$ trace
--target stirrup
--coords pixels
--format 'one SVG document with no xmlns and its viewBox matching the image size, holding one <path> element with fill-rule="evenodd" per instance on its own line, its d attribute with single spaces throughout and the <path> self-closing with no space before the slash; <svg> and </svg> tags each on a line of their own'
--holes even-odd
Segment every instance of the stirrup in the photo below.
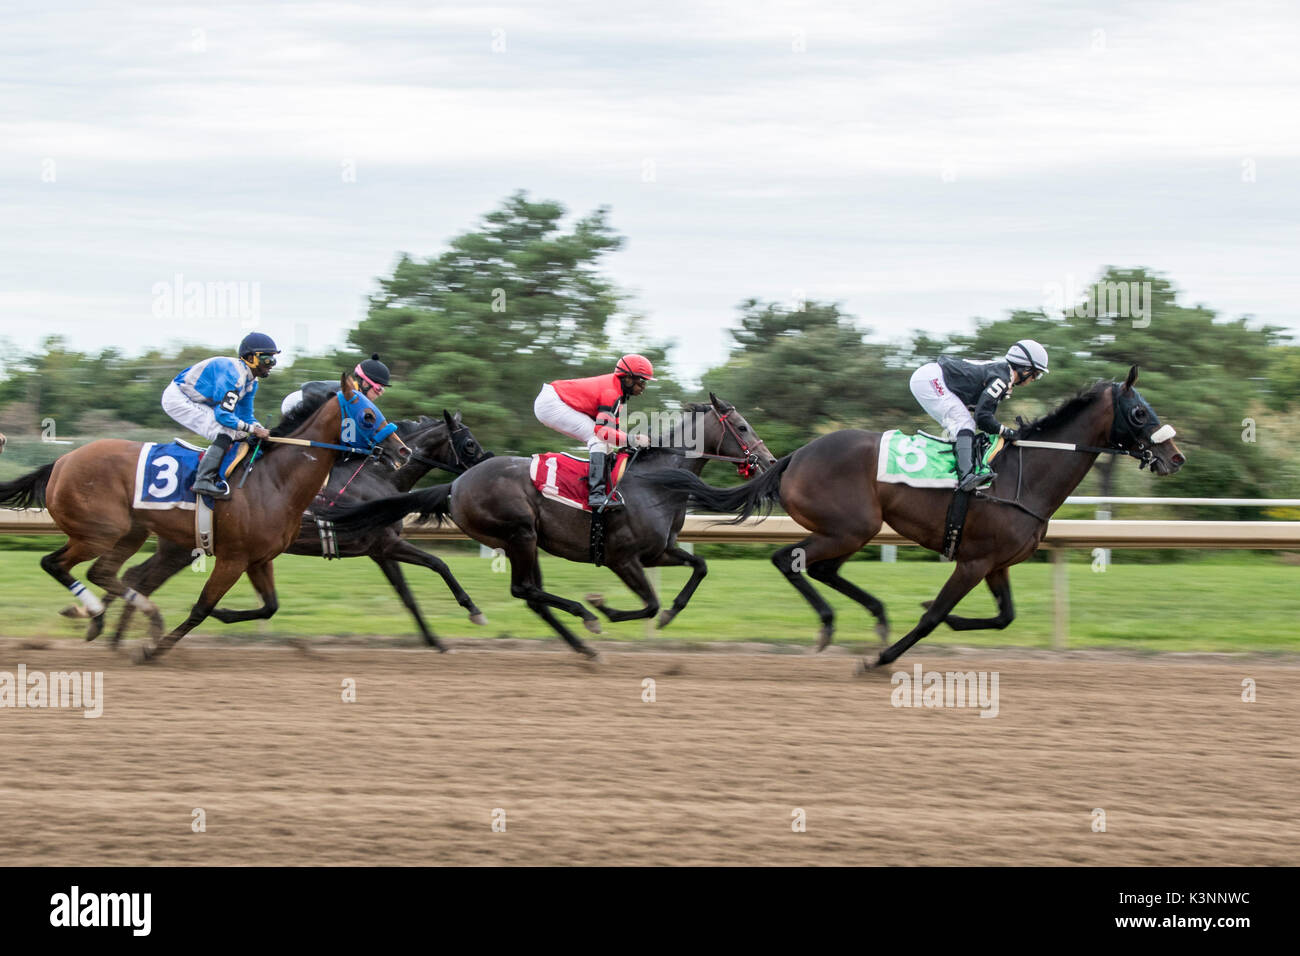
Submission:
<svg viewBox="0 0 1300 956">
<path fill-rule="evenodd" d="M 990 484 L 998 475 L 994 472 L 981 473 L 977 471 L 972 473 L 963 479 L 959 479 L 955 489 L 959 491 L 971 492 L 982 486 Z"/>
<path fill-rule="evenodd" d="M 196 480 L 192 490 L 197 496 L 206 495 L 219 500 L 228 500 L 233 496 L 228 482 L 219 479 L 212 482 L 203 482 Z"/>
</svg>

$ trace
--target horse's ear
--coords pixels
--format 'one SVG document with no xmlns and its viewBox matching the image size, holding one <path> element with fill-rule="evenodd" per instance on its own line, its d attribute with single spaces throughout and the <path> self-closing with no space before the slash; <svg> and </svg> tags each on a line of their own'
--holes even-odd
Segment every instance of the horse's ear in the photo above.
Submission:
<svg viewBox="0 0 1300 956">
<path fill-rule="evenodd" d="M 1138 377 L 1138 367 L 1135 363 L 1130 369 L 1124 384 L 1124 391 L 1131 391 Z"/>
<path fill-rule="evenodd" d="M 712 392 L 709 393 L 710 402 L 714 408 L 721 414 L 725 414 L 732 410 L 733 406 L 720 399 Z"/>
<path fill-rule="evenodd" d="M 355 382 L 347 372 L 343 372 L 340 377 L 341 389 L 346 400 L 351 400 L 356 390 Z"/>
<path fill-rule="evenodd" d="M 449 430 L 454 431 L 455 429 L 455 425 L 451 414 L 444 407 L 443 414 L 443 418 L 446 425 Z"/>
</svg>

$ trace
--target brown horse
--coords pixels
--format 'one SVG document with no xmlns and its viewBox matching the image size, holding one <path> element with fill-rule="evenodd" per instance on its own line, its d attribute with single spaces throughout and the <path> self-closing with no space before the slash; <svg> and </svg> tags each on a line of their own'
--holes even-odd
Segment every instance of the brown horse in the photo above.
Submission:
<svg viewBox="0 0 1300 956">
<path fill-rule="evenodd" d="M 162 616 L 156 605 L 121 581 L 117 574 L 123 563 L 140 548 L 151 533 L 175 543 L 194 544 L 194 514 L 186 509 L 150 510 L 132 508 L 141 443 L 114 439 L 94 441 L 15 481 L 0 484 L 0 504 L 44 507 L 69 539 L 66 545 L 41 560 L 42 567 L 82 602 L 72 616 L 90 617 L 88 640 L 102 632 L 105 610 L 101 602 L 69 573 L 77 564 L 95 559 L 88 573 L 89 581 L 148 615 L 151 643 L 141 648 L 137 660 L 147 660 L 168 649 L 213 612 L 217 603 L 246 571 L 270 614 L 278 606 L 271 562 L 296 539 L 302 516 L 333 467 L 341 436 L 347 445 L 373 450 L 377 436 L 398 467 L 410 453 L 374 405 L 358 392 L 346 373 L 342 378 L 342 402 L 331 395 L 286 417 L 271 433 L 273 437 L 292 439 L 295 444 L 271 444 L 249 473 L 244 488 L 228 501 L 216 501 L 214 510 L 215 566 L 187 620 L 164 638 Z"/>
<path fill-rule="evenodd" d="M 874 666 L 886 666 L 943 622 L 955 630 L 1005 628 L 1015 619 L 1008 569 L 1032 555 L 1042 540 L 1050 516 L 1081 482 L 1101 452 L 1133 455 L 1159 475 L 1174 474 L 1185 462 L 1168 426 L 1162 427 L 1153 409 L 1133 387 L 1138 375 L 1134 365 L 1124 383 L 1099 382 L 1021 430 L 1018 438 L 1029 444 L 999 453 L 995 483 L 972 500 L 952 575 L 911 632 L 882 651 Z M 883 523 L 930 550 L 941 551 L 951 491 L 876 482 L 880 433 L 849 429 L 827 434 L 800 448 L 754 482 L 735 489 L 714 489 L 693 476 L 678 472 L 644 476 L 643 480 L 688 493 L 692 501 L 712 511 L 738 513 L 740 522 L 760 507 L 779 503 L 810 535 L 774 553 L 772 561 L 815 610 L 822 621 L 817 650 L 829 645 L 834 629 L 834 612 L 802 573 L 857 601 L 877 618 L 877 634 L 887 643 L 889 631 L 884 606 L 875 597 L 840 576 L 840 567 L 878 533 Z M 949 613 L 983 579 L 996 599 L 999 614 L 990 618 L 963 618 Z M 1034 446 L 1045 441 L 1070 448 Z"/>
</svg>

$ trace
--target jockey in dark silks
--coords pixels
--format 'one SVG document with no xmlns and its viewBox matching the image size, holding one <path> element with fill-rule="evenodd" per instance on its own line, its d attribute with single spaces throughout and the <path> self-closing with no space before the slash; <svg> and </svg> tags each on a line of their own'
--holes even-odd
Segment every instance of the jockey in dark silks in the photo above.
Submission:
<svg viewBox="0 0 1300 956">
<path fill-rule="evenodd" d="M 162 406 L 171 418 L 212 443 L 200 459 L 193 488 L 195 492 L 224 500 L 230 497 L 229 487 L 218 478 L 220 463 L 234 441 L 251 435 L 265 439 L 270 433 L 254 416 L 253 404 L 259 380 L 266 377 L 275 365 L 278 348 L 268 335 L 254 332 L 246 336 L 240 344 L 237 358 L 222 356 L 206 359 L 182 371 L 166 388 L 162 397 Z"/>
<path fill-rule="evenodd" d="M 352 373 L 357 382 L 359 391 L 370 401 L 375 402 L 378 398 L 391 383 L 390 370 L 380 359 L 378 353 L 373 353 L 370 358 L 358 363 Z M 314 381 L 305 383 L 297 390 L 289 394 L 283 401 L 281 407 L 282 415 L 286 416 L 293 412 L 306 396 L 312 397 L 314 393 L 328 394 L 339 391 L 339 381 Z"/>
<path fill-rule="evenodd" d="M 954 437 L 959 491 L 969 491 L 997 477 L 995 473 L 977 474 L 974 447 L 975 429 L 994 436 L 1001 435 L 1008 443 L 1016 439 L 1017 431 L 998 422 L 995 412 L 1001 401 L 1010 396 L 1015 385 L 1034 381 L 1048 372 L 1048 356 L 1044 347 L 1035 341 L 1027 339 L 1014 344 L 1001 360 L 975 361 L 946 356 L 920 367 L 911 377 L 910 389 L 925 410 Z"/>
<path fill-rule="evenodd" d="M 609 455 L 617 448 L 628 444 L 629 436 L 618 428 L 620 415 L 630 398 L 642 394 L 648 381 L 653 380 L 653 368 L 649 360 L 639 354 L 628 354 L 619 360 L 613 373 L 574 380 L 557 380 L 544 385 L 535 401 L 534 410 L 539 421 L 562 434 L 586 443 L 590 456 L 588 506 L 595 509 L 618 504 L 608 496 L 606 473 Z M 632 441 L 639 447 L 649 446 L 649 435 L 636 435 Z"/>
</svg>

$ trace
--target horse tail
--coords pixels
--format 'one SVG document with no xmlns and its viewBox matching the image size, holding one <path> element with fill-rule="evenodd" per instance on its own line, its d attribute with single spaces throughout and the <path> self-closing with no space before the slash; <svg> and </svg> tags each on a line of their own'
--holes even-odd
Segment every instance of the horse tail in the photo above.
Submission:
<svg viewBox="0 0 1300 956">
<path fill-rule="evenodd" d="M 661 470 L 637 475 L 638 479 L 670 490 L 687 493 L 690 503 L 714 512 L 735 513 L 737 517 L 726 523 L 737 524 L 750 517 L 761 508 L 765 517 L 780 500 L 780 488 L 782 477 L 792 458 L 788 455 L 778 461 L 757 478 L 732 488 L 718 488 L 708 485 L 691 472 L 678 469 Z"/>
<path fill-rule="evenodd" d="M 0 482 L 0 505 L 7 505 L 15 509 L 44 508 L 46 504 L 46 491 L 54 463 L 50 463 L 11 482 Z"/>
<path fill-rule="evenodd" d="M 408 514 L 417 513 L 420 523 L 436 518 L 439 525 L 449 514 L 449 501 L 451 484 L 447 483 L 403 494 L 392 495 L 353 505 L 336 505 L 319 516 L 328 521 L 338 530 L 357 532 L 377 530 L 402 520 Z"/>
</svg>

